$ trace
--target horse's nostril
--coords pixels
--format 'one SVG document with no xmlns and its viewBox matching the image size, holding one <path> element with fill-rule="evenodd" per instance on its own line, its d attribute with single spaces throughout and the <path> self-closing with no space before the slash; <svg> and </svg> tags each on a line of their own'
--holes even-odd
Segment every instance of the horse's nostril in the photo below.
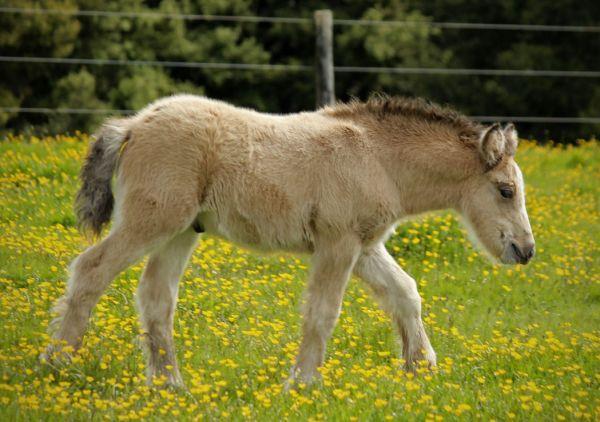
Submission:
<svg viewBox="0 0 600 422">
<path fill-rule="evenodd" d="M 533 245 L 528 245 L 523 248 L 523 254 L 527 260 L 531 259 L 534 256 L 535 252 L 535 246 Z"/>
<path fill-rule="evenodd" d="M 533 256 L 535 251 L 534 246 L 535 245 L 525 245 L 523 248 L 519 248 L 516 244 L 511 242 L 511 246 L 516 256 L 521 264 L 526 264 Z"/>
</svg>

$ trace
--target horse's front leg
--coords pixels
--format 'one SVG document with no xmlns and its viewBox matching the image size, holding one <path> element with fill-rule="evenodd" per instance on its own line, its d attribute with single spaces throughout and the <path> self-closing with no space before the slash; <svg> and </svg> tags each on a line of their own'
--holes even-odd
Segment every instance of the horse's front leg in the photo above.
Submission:
<svg viewBox="0 0 600 422">
<path fill-rule="evenodd" d="M 309 383 L 319 376 L 317 369 L 323 364 L 324 360 L 326 344 L 334 328 L 341 310 L 342 298 L 353 267 L 360 252 L 360 241 L 354 236 L 348 235 L 333 241 L 320 241 L 315 250 L 313 257 L 304 312 L 303 336 L 296 362 L 291 375 L 291 379 Z"/>
<path fill-rule="evenodd" d="M 354 269 L 355 273 L 369 285 L 384 309 L 390 313 L 402 338 L 403 348 L 403 353 L 406 369 L 414 370 L 420 361 L 426 361 L 429 366 L 436 366 L 436 356 L 425 331 L 421 316 L 421 298 L 417 291 L 416 282 L 406 273 L 399 266 L 381 243 L 369 250 L 363 252 L 359 258 Z"/>
</svg>

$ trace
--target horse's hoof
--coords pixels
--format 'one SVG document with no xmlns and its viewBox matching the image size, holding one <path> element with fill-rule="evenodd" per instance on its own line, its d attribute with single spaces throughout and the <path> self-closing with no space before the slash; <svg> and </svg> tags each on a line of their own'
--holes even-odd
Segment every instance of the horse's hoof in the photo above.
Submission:
<svg viewBox="0 0 600 422">
<path fill-rule="evenodd" d="M 301 388 L 312 386 L 321 382 L 322 380 L 322 375 L 317 371 L 310 373 L 303 372 L 299 369 L 294 367 L 291 371 L 290 376 L 284 383 L 284 391 L 288 392 L 291 390 L 297 390 Z"/>
<path fill-rule="evenodd" d="M 64 347 L 57 345 L 52 344 L 47 347 L 45 351 L 39 355 L 40 362 L 44 364 L 48 364 L 52 366 L 65 366 L 71 363 L 72 359 L 72 354 Z"/>
<path fill-rule="evenodd" d="M 405 359 L 404 370 L 413 374 L 417 374 L 424 369 L 427 370 L 433 370 L 437 364 L 437 360 L 436 355 L 432 348 L 428 350 L 421 350 L 418 352 L 413 354 Z"/>
<path fill-rule="evenodd" d="M 187 391 L 187 388 L 180 375 L 178 374 L 174 375 L 170 373 L 168 376 L 162 375 L 154 375 L 147 378 L 146 383 L 148 387 L 152 388 L 165 389 L 169 389 L 179 391 Z"/>
</svg>

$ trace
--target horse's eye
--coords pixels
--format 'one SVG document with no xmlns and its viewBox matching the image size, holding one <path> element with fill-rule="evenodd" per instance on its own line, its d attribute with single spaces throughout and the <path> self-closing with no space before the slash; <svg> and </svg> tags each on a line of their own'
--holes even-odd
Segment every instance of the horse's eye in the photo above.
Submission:
<svg viewBox="0 0 600 422">
<path fill-rule="evenodd" d="M 510 188 L 502 187 L 499 189 L 502 196 L 502 197 L 507 198 L 509 199 L 513 197 L 514 193 L 512 189 Z"/>
</svg>

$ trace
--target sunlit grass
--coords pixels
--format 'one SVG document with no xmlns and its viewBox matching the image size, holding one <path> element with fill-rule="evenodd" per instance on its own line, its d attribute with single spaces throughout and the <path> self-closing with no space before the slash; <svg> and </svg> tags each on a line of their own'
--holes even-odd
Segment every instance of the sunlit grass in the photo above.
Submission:
<svg viewBox="0 0 600 422">
<path fill-rule="evenodd" d="M 37 361 L 48 340 L 46 332 L 52 302 L 64 291 L 67 264 L 88 245 L 76 229 L 71 205 L 77 185 L 76 175 L 86 147 L 86 135 L 72 137 L 3 139 L 0 147 L 0 420 L 75 419 L 222 419 L 398 419 L 435 420 L 464 418 L 545 420 L 549 419 L 600 419 L 600 302 L 599 252 L 600 144 L 594 140 L 572 148 L 542 147 L 526 142 L 517 154 L 528 184 L 529 213 L 537 241 L 538 255 L 528 267 L 507 267 L 491 264 L 471 246 L 454 215 L 443 211 L 400 226 L 387 246 L 404 268 L 417 279 L 424 302 L 424 318 L 439 360 L 438 370 L 413 376 L 399 370 L 398 346 L 390 323 L 358 280 L 352 280 L 345 298 L 342 317 L 329 346 L 322 385 L 285 393 L 281 391 L 298 346 L 301 319 L 299 313 L 308 259 L 288 254 L 260 255 L 209 237 L 201 241 L 182 280 L 175 331 L 178 353 L 188 391 L 148 389 L 143 381 L 144 358 L 139 346 L 139 328 L 133 299 L 143 262 L 117 278 L 96 308 L 83 348 L 70 366 L 54 369 Z"/>
</svg>

